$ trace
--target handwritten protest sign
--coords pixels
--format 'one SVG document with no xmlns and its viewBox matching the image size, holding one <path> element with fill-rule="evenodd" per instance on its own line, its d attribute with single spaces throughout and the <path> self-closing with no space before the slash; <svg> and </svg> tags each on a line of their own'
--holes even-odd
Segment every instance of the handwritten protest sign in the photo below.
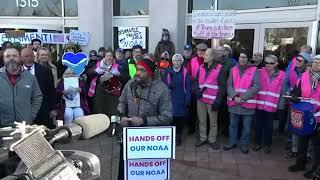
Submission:
<svg viewBox="0 0 320 180">
<path fill-rule="evenodd" d="M 170 175 L 170 159 L 139 159 L 137 160 L 129 160 L 125 161 L 125 180 L 151 180 L 149 179 L 156 180 L 164 180 L 169 179 Z"/>
<path fill-rule="evenodd" d="M 175 159 L 175 127 L 168 127 L 132 127 L 124 128 L 123 139 L 124 139 L 123 146 L 124 152 L 123 157 L 124 155 L 124 160 L 129 159 L 143 159 L 170 158 Z"/>
<path fill-rule="evenodd" d="M 120 48 L 125 49 L 130 49 L 135 45 L 140 45 L 144 50 L 146 47 L 146 27 L 119 27 L 118 30 L 118 43 Z"/>
<path fill-rule="evenodd" d="M 233 38 L 235 30 L 235 23 L 236 11 L 232 10 L 220 10 L 216 11 L 214 10 L 193 10 L 192 13 L 192 37 L 194 38 L 201 39 L 222 38 Z"/>
<path fill-rule="evenodd" d="M 0 44 L 1 44 L 6 41 L 14 42 L 18 42 L 21 44 L 30 44 L 32 39 L 36 39 L 34 38 L 41 39 L 42 43 L 54 44 L 66 44 L 71 41 L 70 40 L 69 34 L 50 33 L 44 33 L 32 32 L 28 32 L 30 33 L 25 33 L 24 36 L 15 38 L 11 37 L 7 37 L 5 33 L 0 33 Z"/>
<path fill-rule="evenodd" d="M 71 30 L 70 33 L 70 41 L 74 43 L 76 43 L 80 45 L 88 45 L 89 40 L 89 36 L 90 36 L 89 32 L 82 32 L 75 30 Z"/>
</svg>

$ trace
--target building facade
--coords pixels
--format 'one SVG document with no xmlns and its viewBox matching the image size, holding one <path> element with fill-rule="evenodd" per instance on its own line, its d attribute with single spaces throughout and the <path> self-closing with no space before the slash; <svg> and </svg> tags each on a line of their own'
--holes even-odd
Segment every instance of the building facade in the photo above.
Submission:
<svg viewBox="0 0 320 180">
<path fill-rule="evenodd" d="M 317 48 L 319 27 L 318 26 L 320 9 L 318 0 L 261 0 L 257 1 L 245 0 L 240 1 L 236 0 L 217 0 L 215 3 L 210 0 L 14 0 L 2 0 L 0 11 L 0 33 L 7 29 L 22 29 L 28 32 L 48 32 L 67 33 L 72 29 L 77 29 L 84 32 L 90 32 L 90 40 L 88 46 L 82 48 L 86 51 L 93 49 L 97 49 L 102 46 L 109 47 L 117 47 L 118 41 L 117 35 L 118 27 L 127 27 L 140 26 L 147 27 L 147 48 L 149 52 L 153 52 L 157 43 L 161 38 L 162 28 L 166 28 L 170 31 L 172 39 L 178 52 L 182 51 L 184 44 L 195 44 L 201 41 L 206 41 L 210 46 L 211 40 L 199 40 L 191 38 L 191 16 L 192 10 L 207 9 L 215 8 L 219 10 L 236 9 L 236 29 L 234 38 L 231 40 L 224 40 L 234 47 L 246 48 L 254 52 L 271 52 L 278 53 L 280 57 L 292 49 L 296 49 L 303 44 L 308 44 L 312 46 L 315 52 Z"/>
</svg>

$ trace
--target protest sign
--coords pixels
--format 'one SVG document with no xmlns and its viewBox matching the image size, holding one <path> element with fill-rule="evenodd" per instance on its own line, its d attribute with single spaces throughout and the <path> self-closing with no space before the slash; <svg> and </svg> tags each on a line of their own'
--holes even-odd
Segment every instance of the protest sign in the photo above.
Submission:
<svg viewBox="0 0 320 180">
<path fill-rule="evenodd" d="M 169 126 L 167 127 L 128 127 L 123 129 L 123 140 L 124 140 L 123 144 L 124 154 L 123 153 L 124 160 L 129 159 L 145 159 L 170 158 L 175 159 L 175 127 Z"/>
<path fill-rule="evenodd" d="M 124 173 L 125 180 L 151 180 L 149 179 L 156 180 L 165 180 L 170 179 L 170 159 L 139 159 L 135 160 L 126 160 L 124 169 L 125 175 Z"/>
<path fill-rule="evenodd" d="M 89 39 L 89 32 L 82 32 L 75 30 L 71 30 L 70 33 L 70 41 L 77 44 L 82 45 L 88 45 Z"/>
<path fill-rule="evenodd" d="M 0 33 L 0 44 L 1 44 L 6 41 L 14 42 L 18 42 L 21 44 L 30 44 L 32 39 L 40 39 L 42 43 L 53 44 L 67 44 L 69 41 L 69 34 L 50 33 L 44 33 L 32 32 L 28 32 L 30 33 L 25 33 L 24 36 L 20 37 L 7 37 L 5 33 Z"/>
<path fill-rule="evenodd" d="M 232 10 L 193 10 L 192 13 L 192 37 L 195 38 L 199 39 L 224 38 L 233 38 L 235 30 L 235 23 L 236 11 Z"/>
<path fill-rule="evenodd" d="M 65 101 L 65 103 L 66 107 L 71 108 L 80 107 L 80 94 L 79 92 L 75 92 L 75 93 L 62 96 Z M 64 78 L 64 90 L 68 90 L 72 89 L 79 88 L 79 81 L 78 77 L 71 77 L 67 78 Z"/>
<path fill-rule="evenodd" d="M 126 49 L 133 49 L 131 48 L 135 45 L 140 45 L 144 50 L 146 47 L 146 27 L 119 27 L 118 30 L 118 40 L 119 48 Z"/>
</svg>

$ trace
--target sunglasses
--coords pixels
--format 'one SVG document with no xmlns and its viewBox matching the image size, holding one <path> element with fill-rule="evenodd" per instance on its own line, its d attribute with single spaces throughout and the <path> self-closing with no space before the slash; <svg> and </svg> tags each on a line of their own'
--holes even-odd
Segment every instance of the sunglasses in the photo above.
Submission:
<svg viewBox="0 0 320 180">
<path fill-rule="evenodd" d="M 266 66 L 268 64 L 273 65 L 276 63 L 274 62 L 265 62 Z"/>
<path fill-rule="evenodd" d="M 296 58 L 297 61 L 301 62 L 305 61 L 304 60 L 300 58 Z"/>
</svg>

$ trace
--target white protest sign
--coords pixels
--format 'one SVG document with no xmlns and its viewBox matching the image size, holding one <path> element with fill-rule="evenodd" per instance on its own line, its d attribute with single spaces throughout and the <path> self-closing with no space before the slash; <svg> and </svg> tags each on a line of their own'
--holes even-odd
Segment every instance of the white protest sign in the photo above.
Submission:
<svg viewBox="0 0 320 180">
<path fill-rule="evenodd" d="M 90 36 L 89 32 L 82 32 L 75 30 L 71 30 L 70 33 L 70 41 L 74 43 L 76 43 L 80 45 L 87 45 L 89 41 L 89 36 Z"/>
<path fill-rule="evenodd" d="M 6 34 L 4 33 L 0 33 L 0 44 L 1 44 L 6 41 L 14 42 L 18 42 L 21 44 L 30 44 L 32 39 L 39 39 L 43 42 L 41 43 L 56 44 L 66 44 L 71 41 L 70 40 L 69 34 L 48 33 L 47 33 L 29 32 L 30 33 L 25 33 L 25 35 L 23 37 L 15 38 L 6 37 Z"/>
<path fill-rule="evenodd" d="M 170 159 L 140 159 L 136 160 L 129 160 L 125 161 L 124 173 L 125 180 L 165 180 L 170 179 Z"/>
<path fill-rule="evenodd" d="M 72 108 L 76 107 L 80 107 L 80 94 L 81 93 L 77 92 L 74 94 L 68 95 L 64 95 L 63 100 L 64 98 L 65 102 L 66 107 Z M 79 78 L 77 77 L 71 77 L 67 78 L 64 78 L 64 90 L 68 90 L 70 88 L 79 88 Z"/>
<path fill-rule="evenodd" d="M 235 23 L 236 11 L 234 10 L 193 10 L 192 13 L 192 37 L 195 38 L 199 39 L 224 38 L 229 38 L 227 39 L 233 38 L 235 31 Z"/>
<path fill-rule="evenodd" d="M 128 127 L 123 129 L 123 145 L 124 155 L 123 153 L 124 160 L 131 159 L 153 159 L 170 158 L 175 159 L 175 127 L 169 126 L 167 127 Z"/>
<path fill-rule="evenodd" d="M 126 49 L 133 49 L 131 48 L 135 45 L 139 45 L 142 46 L 143 49 L 146 49 L 146 27 L 118 27 L 118 40 L 119 48 Z"/>
</svg>

